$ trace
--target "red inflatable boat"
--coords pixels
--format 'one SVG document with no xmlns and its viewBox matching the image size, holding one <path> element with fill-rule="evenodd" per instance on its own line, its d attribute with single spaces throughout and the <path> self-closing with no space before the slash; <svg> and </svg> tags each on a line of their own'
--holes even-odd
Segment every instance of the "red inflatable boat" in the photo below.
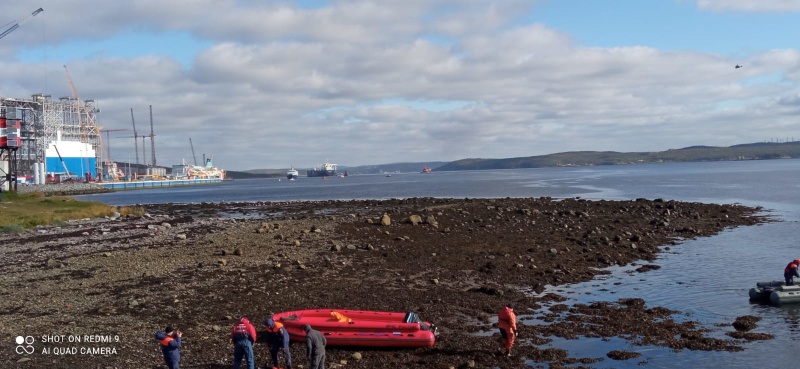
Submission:
<svg viewBox="0 0 800 369">
<path fill-rule="evenodd" d="M 403 347 L 409 348 L 420 347 L 429 347 L 434 345 L 436 330 L 434 325 L 420 320 L 416 313 L 348 310 L 334 309 L 310 309 L 278 313 L 273 316 L 273 320 L 282 322 L 290 337 L 291 341 L 304 342 L 306 333 L 302 328 L 306 323 L 324 335 L 328 345 L 333 346 Z"/>
</svg>

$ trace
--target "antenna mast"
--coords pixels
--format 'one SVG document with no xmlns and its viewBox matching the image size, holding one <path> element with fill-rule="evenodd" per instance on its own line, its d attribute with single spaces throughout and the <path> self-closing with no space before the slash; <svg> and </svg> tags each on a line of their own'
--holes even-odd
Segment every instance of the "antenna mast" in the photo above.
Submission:
<svg viewBox="0 0 800 369">
<path fill-rule="evenodd" d="M 135 148 L 136 158 L 137 170 L 140 163 L 139 161 L 138 142 L 138 135 L 135 126 L 134 115 L 132 107 L 131 110 L 131 116 L 133 128 L 133 132 L 134 136 L 133 136 L 135 144 Z"/>
</svg>

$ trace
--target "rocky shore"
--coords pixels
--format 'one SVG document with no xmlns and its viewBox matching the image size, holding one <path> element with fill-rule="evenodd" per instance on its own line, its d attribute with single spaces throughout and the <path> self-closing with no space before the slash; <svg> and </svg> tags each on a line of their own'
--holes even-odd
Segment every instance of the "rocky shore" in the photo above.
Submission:
<svg viewBox="0 0 800 369">
<path fill-rule="evenodd" d="M 0 328 L 3 337 L 34 337 L 34 354 L 17 354 L 8 343 L 0 355 L 3 368 L 158 368 L 163 363 L 152 333 L 170 324 L 184 331 L 183 368 L 229 368 L 233 357 L 228 335 L 235 320 L 245 315 L 258 325 L 271 312 L 311 308 L 339 308 L 416 312 L 441 329 L 435 347 L 411 350 L 328 349 L 329 368 L 468 368 L 589 367 L 602 360 L 636 360 L 636 352 L 614 351 L 603 357 L 571 357 L 563 350 L 538 348 L 554 337 L 617 337 L 638 345 L 655 345 L 680 350 L 741 350 L 744 341 L 771 337 L 748 331 L 756 325 L 751 316 L 740 319 L 754 324 L 707 328 L 695 322 L 676 322 L 671 311 L 635 298 L 612 303 L 566 306 L 557 294 L 541 294 L 545 287 L 589 280 L 609 266 L 635 263 L 643 273 L 661 266 L 650 263 L 664 246 L 680 248 L 680 240 L 711 236 L 727 228 L 752 225 L 769 221 L 752 208 L 736 205 L 704 204 L 662 200 L 600 201 L 540 198 L 512 199 L 445 199 L 417 198 L 377 201 L 170 204 L 145 206 L 147 215 L 109 219 L 87 219 L 56 227 L 42 227 L 11 235 L 0 235 L 3 251 L 0 255 Z M 492 317 L 507 302 L 514 302 L 523 321 L 542 320 L 544 325 L 521 325 L 521 339 L 511 359 L 500 355 Z M 51 335 L 88 337 L 90 342 L 42 342 Z M 292 344 L 296 368 L 307 367 L 302 344 Z M 257 364 L 264 365 L 268 355 L 264 344 L 256 344 Z M 725 331 L 730 339 L 711 338 L 711 331 Z M 79 353 L 52 353 L 73 346 Z"/>
</svg>

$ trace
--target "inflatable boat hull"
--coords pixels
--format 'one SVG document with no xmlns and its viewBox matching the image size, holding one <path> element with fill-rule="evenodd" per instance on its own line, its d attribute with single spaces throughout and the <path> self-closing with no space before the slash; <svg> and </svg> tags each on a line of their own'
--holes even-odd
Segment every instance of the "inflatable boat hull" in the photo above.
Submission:
<svg viewBox="0 0 800 369">
<path fill-rule="evenodd" d="M 415 313 L 327 309 L 310 309 L 284 312 L 274 314 L 273 318 L 283 324 L 293 342 L 305 342 L 305 331 L 301 328 L 306 324 L 325 335 L 328 346 L 375 347 L 399 347 L 412 348 L 434 346 L 436 329 L 432 324 L 420 321 Z M 332 313 L 338 313 L 339 318 L 332 317 Z"/>
<path fill-rule="evenodd" d="M 771 282 L 761 282 L 757 283 L 757 287 L 751 288 L 749 292 L 749 296 L 751 300 L 757 300 L 767 302 L 778 305 L 783 304 L 800 303 L 800 285 L 785 286 L 783 281 L 775 281 Z"/>
</svg>

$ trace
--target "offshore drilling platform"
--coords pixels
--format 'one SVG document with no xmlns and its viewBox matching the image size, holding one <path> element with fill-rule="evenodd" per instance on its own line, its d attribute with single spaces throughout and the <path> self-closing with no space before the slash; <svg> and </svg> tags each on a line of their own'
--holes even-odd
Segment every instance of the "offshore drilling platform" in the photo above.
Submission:
<svg viewBox="0 0 800 369">
<path fill-rule="evenodd" d="M 0 97 L 0 189 L 16 189 L 19 182 L 39 184 L 75 181 L 86 182 L 105 182 L 103 188 L 135 188 L 221 182 L 224 178 L 224 171 L 213 166 L 210 159 L 203 166 L 183 164 L 173 166 L 171 178 L 166 177 L 166 168 L 157 166 L 155 156 L 155 135 L 153 131 L 152 105 L 150 109 L 150 121 L 151 131 L 149 136 L 137 136 L 134 123 L 134 141 L 141 137 L 144 158 L 144 137 L 150 138 L 152 164 L 145 163 L 145 174 L 139 174 L 138 147 L 135 174 L 129 172 L 127 176 L 110 157 L 110 153 L 103 148 L 101 133 L 102 127 L 97 124 L 96 115 L 99 111 L 94 100 L 81 100 L 66 66 L 63 67 L 72 96 L 55 99 L 46 94 L 35 94 L 28 98 L 21 99 Z M 39 8 L 0 32 L 1 40 L 43 10 Z M 118 186 L 119 181 L 127 182 Z"/>
<path fill-rule="evenodd" d="M 56 100 L 49 95 L 35 94 L 29 99 L 0 98 L 0 174 L 4 175 L 0 180 L 9 182 L 9 186 L 16 186 L 17 178 L 23 176 L 32 178 L 34 183 L 41 184 L 54 180 L 92 180 L 102 175 L 104 160 L 100 133 L 101 127 L 97 125 L 96 114 L 98 110 L 93 99 L 84 101 L 77 97 L 72 86 L 74 97 L 62 97 Z"/>
<path fill-rule="evenodd" d="M 17 179 L 21 177 L 33 177 L 33 182 L 37 184 L 47 183 L 48 178 L 55 180 L 79 179 L 88 181 L 101 175 L 103 169 L 102 146 L 99 127 L 96 122 L 95 113 L 99 111 L 94 105 L 94 100 L 81 100 L 73 84 L 66 66 L 63 67 L 73 96 L 53 100 L 50 95 L 36 94 L 29 99 L 0 98 L 0 184 L 3 188 L 16 187 Z M 39 8 L 25 17 L 15 22 L 0 33 L 0 40 L 43 11 Z"/>
</svg>

